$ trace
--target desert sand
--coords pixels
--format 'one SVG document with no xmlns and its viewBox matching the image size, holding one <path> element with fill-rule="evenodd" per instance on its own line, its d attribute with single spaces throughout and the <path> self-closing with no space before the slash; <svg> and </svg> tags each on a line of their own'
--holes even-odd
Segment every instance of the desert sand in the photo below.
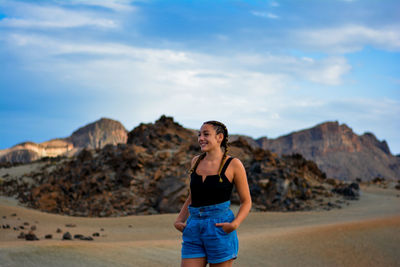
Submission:
<svg viewBox="0 0 400 267">
<path fill-rule="evenodd" d="M 400 266 L 400 190 L 385 189 L 374 186 L 364 186 L 359 201 L 352 201 L 341 209 L 326 211 L 288 212 L 251 212 L 238 230 L 239 240 L 239 255 L 233 266 Z M 19 206 L 12 198 L 0 197 L 0 225 L 9 224 L 11 229 L 0 229 L 0 266 L 180 266 L 181 233 L 172 226 L 177 214 L 119 217 L 121 218 L 83 218 L 49 214 Z M 36 225 L 35 233 L 40 241 L 31 241 L 16 238 L 20 232 L 12 229 L 28 221 L 29 226 Z M 73 234 L 91 235 L 97 231 L 100 235 L 93 241 L 83 241 L 79 240 L 63 241 L 61 236 L 67 231 Z M 43 237 L 47 234 L 52 234 L 53 238 L 49 240 Z M 66 227 L 65 224 L 75 224 L 77 227 Z M 63 233 L 56 233 L 57 228 L 62 229 Z M 237 213 L 237 207 L 231 207 Z"/>
</svg>

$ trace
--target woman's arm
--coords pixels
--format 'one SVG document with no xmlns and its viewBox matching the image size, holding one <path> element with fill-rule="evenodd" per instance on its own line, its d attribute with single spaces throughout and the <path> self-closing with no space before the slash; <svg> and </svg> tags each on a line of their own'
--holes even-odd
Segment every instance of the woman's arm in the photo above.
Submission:
<svg viewBox="0 0 400 267">
<path fill-rule="evenodd" d="M 175 228 L 182 232 L 186 225 L 185 223 L 189 215 L 188 207 L 191 203 L 191 196 L 190 187 L 189 190 L 189 195 L 180 211 L 180 212 L 175 222 L 174 223 Z M 191 164 L 191 168 L 193 166 L 196 161 L 198 157 L 199 156 L 195 156 L 192 160 Z"/>
<path fill-rule="evenodd" d="M 215 226 L 222 226 L 224 231 L 228 233 L 238 228 L 239 226 L 249 213 L 251 209 L 252 203 L 249 187 L 248 183 L 245 169 L 242 163 L 239 159 L 235 158 L 231 162 L 234 169 L 234 176 L 233 180 L 234 182 L 240 198 L 240 207 L 235 219 L 230 223 L 219 223 Z"/>
<path fill-rule="evenodd" d="M 186 224 L 185 223 L 189 215 L 188 208 L 188 207 L 191 203 L 191 198 L 190 189 L 189 191 L 189 195 L 184 204 L 179 214 L 174 223 L 175 228 L 180 231 L 183 232 L 183 231 L 186 226 Z"/>
</svg>

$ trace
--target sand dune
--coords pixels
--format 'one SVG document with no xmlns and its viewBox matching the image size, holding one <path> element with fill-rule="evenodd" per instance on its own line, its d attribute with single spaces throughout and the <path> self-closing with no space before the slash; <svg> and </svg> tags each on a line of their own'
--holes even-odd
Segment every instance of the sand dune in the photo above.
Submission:
<svg viewBox="0 0 400 267">
<path fill-rule="evenodd" d="M 238 259 L 234 262 L 234 266 L 399 266 L 400 256 L 398 252 L 400 248 L 400 191 L 370 187 L 364 187 L 359 201 L 352 201 L 350 205 L 339 210 L 285 213 L 273 212 L 252 212 L 238 230 L 240 244 Z M 80 218 L 50 214 L 24 208 L 16 205 L 12 199 L 0 198 L 0 224 L 10 224 L 11 228 L 29 222 L 29 227 L 33 224 L 37 226 L 36 235 L 41 239 L 37 241 L 27 241 L 17 238 L 19 231 L 0 229 L 0 266 L 173 266 L 180 266 L 181 234 L 172 227 L 177 214 L 171 214 L 144 216 L 132 216 L 121 218 Z M 57 228 L 76 234 L 92 235 L 95 231 L 100 233 L 100 237 L 94 237 L 95 241 L 61 241 L 62 233 L 56 233 Z M 45 234 L 53 234 L 53 239 L 47 241 L 43 238 Z M 64 226 L 69 223 L 77 225 L 72 228 Z M 10 216 L 15 212 L 17 216 Z"/>
</svg>

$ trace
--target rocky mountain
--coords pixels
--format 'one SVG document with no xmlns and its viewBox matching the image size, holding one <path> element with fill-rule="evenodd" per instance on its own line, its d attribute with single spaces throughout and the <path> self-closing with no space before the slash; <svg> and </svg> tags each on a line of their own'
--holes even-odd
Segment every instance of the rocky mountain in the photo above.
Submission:
<svg viewBox="0 0 400 267">
<path fill-rule="evenodd" d="M 101 148 L 108 144 L 126 143 L 127 139 L 127 131 L 123 125 L 118 121 L 106 118 L 102 118 L 97 121 L 80 128 L 74 132 L 72 134 L 70 137 L 66 138 L 66 140 L 72 143 L 74 147 L 89 148 Z"/>
<path fill-rule="evenodd" d="M 155 123 L 141 124 L 129 133 L 127 143 L 115 145 L 109 144 L 99 149 L 86 148 L 73 157 L 45 162 L 41 168 L 19 177 L 4 176 L 0 178 L 0 192 L 5 195 L 14 196 L 27 206 L 49 212 L 77 216 L 98 216 L 103 217 L 136 214 L 148 214 L 178 212 L 187 198 L 190 179 L 188 172 L 192 158 L 200 152 L 195 132 L 181 126 L 170 117 L 162 116 Z M 238 138 L 230 143 L 230 154 L 241 159 L 246 169 L 254 207 L 259 210 L 280 210 L 284 211 L 307 210 L 318 208 L 328 209 L 339 206 L 342 202 L 340 193 L 354 199 L 358 197 L 358 184 L 347 185 L 331 179 L 326 179 L 325 175 L 314 162 L 306 160 L 300 154 L 280 157 L 276 154 L 260 148 L 254 148 L 243 138 Z M 238 204 L 240 199 L 234 190 L 231 201 Z"/>
<path fill-rule="evenodd" d="M 319 168 L 325 172 L 327 176 L 344 180 L 353 180 L 357 178 L 364 180 L 370 180 L 376 177 L 383 177 L 387 179 L 400 179 L 400 161 L 399 157 L 393 156 L 390 151 L 386 141 L 380 141 L 371 133 L 365 133 L 361 135 L 355 134 L 350 127 L 345 124 L 340 124 L 336 121 L 322 123 L 311 128 L 291 133 L 275 139 L 269 139 L 265 137 L 256 140 L 263 149 L 268 149 L 280 155 L 298 153 L 302 154 L 307 159 L 316 162 Z"/>
<path fill-rule="evenodd" d="M 16 145 L 8 149 L 0 150 L 0 162 L 17 163 L 27 163 L 45 157 L 70 156 L 75 154 L 84 148 L 101 148 L 108 144 L 126 143 L 127 139 L 127 131 L 121 123 L 117 121 L 105 118 L 101 118 L 101 119 L 76 130 L 70 137 L 53 139 L 42 143 L 26 142 Z"/>
</svg>

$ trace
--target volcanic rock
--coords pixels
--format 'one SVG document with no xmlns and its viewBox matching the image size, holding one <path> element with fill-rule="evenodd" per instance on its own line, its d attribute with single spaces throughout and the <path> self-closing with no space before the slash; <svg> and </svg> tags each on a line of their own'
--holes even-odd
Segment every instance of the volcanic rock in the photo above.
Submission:
<svg viewBox="0 0 400 267">
<path fill-rule="evenodd" d="M 68 232 L 67 232 L 63 234 L 62 240 L 72 240 L 72 235 Z"/>
<path fill-rule="evenodd" d="M 319 168 L 326 173 L 327 177 L 343 180 L 354 180 L 360 177 L 364 180 L 370 180 L 377 176 L 382 176 L 388 179 L 398 179 L 400 176 L 400 158 L 392 155 L 386 141 L 380 141 L 371 133 L 367 132 L 362 135 L 357 135 L 345 124 L 340 124 L 336 121 L 332 122 L 326 122 L 311 128 L 299 131 L 273 139 L 269 139 L 265 137 L 256 140 L 263 149 L 267 149 L 280 155 L 297 153 L 301 154 L 307 159 L 316 162 Z"/>
</svg>

